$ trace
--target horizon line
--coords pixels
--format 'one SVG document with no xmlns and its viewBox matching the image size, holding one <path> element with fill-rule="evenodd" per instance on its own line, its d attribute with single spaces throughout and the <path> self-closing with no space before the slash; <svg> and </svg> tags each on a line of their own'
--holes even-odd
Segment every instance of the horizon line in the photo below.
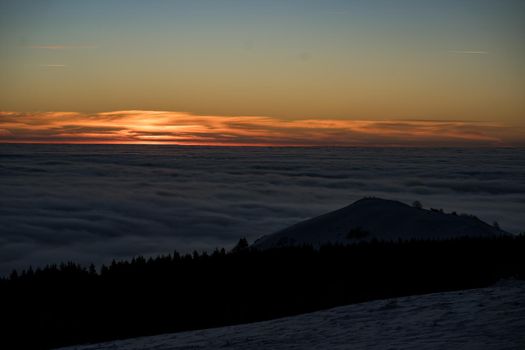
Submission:
<svg viewBox="0 0 525 350">
<path fill-rule="evenodd" d="M 177 147 L 183 147 L 188 148 L 193 147 L 226 148 L 239 148 L 243 147 L 256 148 L 424 148 L 447 149 L 469 148 L 470 149 L 515 149 L 525 148 L 525 145 L 474 145 L 470 144 L 450 146 L 442 145 L 405 145 L 401 144 L 383 145 L 301 145 L 285 144 L 281 145 L 277 144 L 219 144 L 215 143 L 205 144 L 192 144 L 157 142 L 159 143 L 146 142 L 60 142 L 47 141 L 41 142 L 33 142 L 20 141 L 18 142 L 0 142 L 0 145 L 56 145 L 85 146 L 99 146 L 103 145 L 116 146 L 148 146 Z"/>
</svg>

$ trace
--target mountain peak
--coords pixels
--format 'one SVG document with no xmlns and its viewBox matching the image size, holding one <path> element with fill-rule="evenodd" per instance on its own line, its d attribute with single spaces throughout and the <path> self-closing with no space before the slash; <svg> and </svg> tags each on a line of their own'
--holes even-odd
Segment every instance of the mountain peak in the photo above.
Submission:
<svg viewBox="0 0 525 350">
<path fill-rule="evenodd" d="M 399 201 L 372 197 L 365 197 L 343 208 L 298 223 L 273 234 L 261 238 L 254 243 L 254 247 L 265 249 L 273 247 L 292 245 L 310 244 L 316 246 L 328 243 L 339 243 L 346 244 L 369 239 L 389 240 L 406 239 L 443 239 L 466 236 L 495 236 L 509 233 L 488 224 L 471 215 L 447 213 L 440 209 L 423 209 L 420 205 L 411 206 Z"/>
</svg>

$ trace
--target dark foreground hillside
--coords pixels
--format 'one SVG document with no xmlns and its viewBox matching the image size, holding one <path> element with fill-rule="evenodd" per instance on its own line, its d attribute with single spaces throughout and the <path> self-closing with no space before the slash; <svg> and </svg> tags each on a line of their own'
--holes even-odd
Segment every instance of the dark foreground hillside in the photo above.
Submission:
<svg viewBox="0 0 525 350">
<path fill-rule="evenodd" d="M 0 348 L 42 349 L 66 345 L 249 322 L 296 314 L 364 301 L 397 296 L 488 286 L 502 278 L 512 277 L 525 279 L 525 236 L 492 238 L 466 238 L 451 240 L 382 242 L 374 241 L 347 246 L 324 246 L 317 250 L 307 247 L 295 247 L 258 251 L 240 246 L 232 252 L 217 251 L 211 254 L 173 255 L 151 259 L 138 258 L 128 262 L 116 262 L 98 272 L 93 268 L 84 268 L 72 263 L 13 275 L 0 282 L 0 298 L 2 305 Z"/>
<path fill-rule="evenodd" d="M 347 305 L 304 314 L 264 321 L 238 325 L 149 336 L 63 348 L 61 350 L 206 350 L 212 349 L 245 350 L 381 350 L 389 349 L 426 350 L 460 349 L 465 350 L 525 350 L 525 280 L 503 280 L 489 287 L 392 298 Z"/>
</svg>

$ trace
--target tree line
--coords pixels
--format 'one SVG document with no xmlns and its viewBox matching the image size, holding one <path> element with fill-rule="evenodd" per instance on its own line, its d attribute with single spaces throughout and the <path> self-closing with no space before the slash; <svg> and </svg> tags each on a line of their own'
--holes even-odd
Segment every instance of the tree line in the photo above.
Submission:
<svg viewBox="0 0 525 350">
<path fill-rule="evenodd" d="M 419 240 L 384 242 L 375 240 L 347 245 L 328 245 L 315 249 L 309 246 L 280 248 L 261 251 L 253 249 L 243 239 L 232 251 L 216 250 L 210 253 L 172 254 L 151 258 L 137 257 L 130 260 L 115 261 L 98 269 L 93 265 L 86 267 L 72 262 L 16 272 L 0 280 L 1 321 L 0 349 L 46 349 L 62 346 L 259 321 L 376 299 L 488 286 L 503 278 L 525 278 L 525 235 L 488 238 L 463 238 L 437 241 Z"/>
</svg>

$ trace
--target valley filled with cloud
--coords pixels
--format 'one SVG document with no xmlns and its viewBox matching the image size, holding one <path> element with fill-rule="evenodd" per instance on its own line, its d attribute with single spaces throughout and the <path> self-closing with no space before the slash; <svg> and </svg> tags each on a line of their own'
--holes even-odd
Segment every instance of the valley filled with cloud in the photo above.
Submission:
<svg viewBox="0 0 525 350">
<path fill-rule="evenodd" d="M 212 250 L 217 247 L 231 247 L 243 235 L 251 242 L 265 234 L 269 234 L 302 220 L 345 206 L 365 196 L 374 196 L 408 202 L 420 200 L 424 207 L 442 208 L 446 211 L 473 214 L 490 223 L 497 221 L 504 230 L 514 233 L 525 231 L 525 220 L 522 216 L 525 205 L 525 154 L 522 149 L 502 148 L 487 149 L 481 148 L 290 148 L 268 147 L 207 147 L 111 145 L 10 145 L 0 145 L 0 221 L 2 234 L 0 238 L 0 274 L 7 274 L 13 269 L 72 260 L 83 263 L 108 263 L 114 258 L 119 259 L 139 255 L 167 254 L 173 251 Z"/>
</svg>

